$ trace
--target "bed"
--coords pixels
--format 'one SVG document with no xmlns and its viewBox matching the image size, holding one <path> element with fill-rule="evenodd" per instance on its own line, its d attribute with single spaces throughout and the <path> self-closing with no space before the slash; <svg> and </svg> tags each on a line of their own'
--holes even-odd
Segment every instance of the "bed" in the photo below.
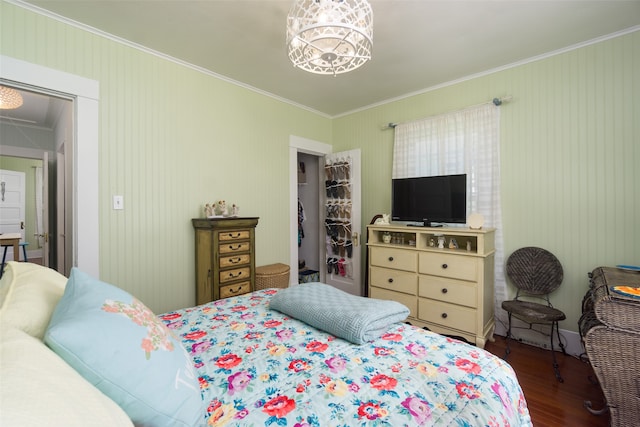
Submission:
<svg viewBox="0 0 640 427">
<path fill-rule="evenodd" d="M 76 381 L 83 396 L 69 396 L 52 404 L 48 399 L 61 399 L 60 393 L 40 396 L 41 411 L 20 411 L 14 408 L 28 408 L 34 396 L 21 396 L 21 387 L 26 389 L 24 369 L 18 376 L 15 366 L 7 366 L 13 359 L 19 365 L 23 353 L 13 358 L 8 353 L 15 343 L 2 343 L 2 380 L 14 387 L 12 393 L 2 393 L 0 423 L 4 425 L 36 425 L 38 412 L 44 412 L 50 422 L 49 404 L 58 411 L 87 412 L 85 399 L 93 397 L 90 425 L 269 426 L 532 426 L 525 399 L 513 370 L 504 361 L 477 347 L 399 322 L 387 325 L 374 340 L 356 344 L 333 333 L 325 332 L 271 307 L 283 289 L 268 289 L 155 316 L 140 302 L 117 288 L 72 271 L 68 284 L 56 277 L 62 295 L 46 296 L 49 302 L 59 300 L 35 329 L 15 321 L 16 312 L 8 313 L 8 299 L 2 289 L 7 286 L 15 287 L 23 263 L 9 263 L 14 283 L 0 285 L 2 338 L 16 340 L 16 331 L 9 333 L 7 323 L 12 323 L 11 329 L 22 329 L 48 358 L 57 357 L 57 368 L 64 368 L 65 382 Z M 128 333 L 144 323 L 146 337 L 154 337 L 153 344 Z M 65 311 L 73 312 L 73 328 L 69 330 Z M 83 305 L 66 311 L 70 299 Z M 100 325 L 99 333 L 92 323 L 96 315 Z M 52 368 L 30 366 L 44 370 L 52 376 Z M 101 412 L 96 408 L 100 402 L 107 408 Z M 74 426 L 68 416 L 64 425 Z M 33 372 L 41 382 L 42 372 Z M 99 301 L 98 309 L 88 307 Z M 112 329 L 108 324 L 121 321 Z M 34 299 L 32 289 L 27 294 Z M 85 311 L 91 315 L 78 316 Z"/>
<path fill-rule="evenodd" d="M 414 425 L 496 426 L 530 424 L 524 397 L 513 372 L 506 363 L 481 349 L 405 324 L 393 324 L 376 340 L 357 346 L 269 308 L 270 299 L 282 290 L 268 289 L 242 296 L 226 299 L 160 316 L 182 341 L 195 360 L 204 398 L 208 402 L 207 415 L 209 425 L 233 424 L 295 426 L 391 426 Z"/>
</svg>

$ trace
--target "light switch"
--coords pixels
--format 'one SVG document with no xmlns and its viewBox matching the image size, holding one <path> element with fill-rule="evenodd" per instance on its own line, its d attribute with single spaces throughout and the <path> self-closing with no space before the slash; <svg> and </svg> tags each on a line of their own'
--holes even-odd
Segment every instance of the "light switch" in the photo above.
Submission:
<svg viewBox="0 0 640 427">
<path fill-rule="evenodd" d="M 123 200 L 123 196 L 121 195 L 114 195 L 113 198 L 113 209 L 116 210 L 123 210 L 124 208 Z"/>
</svg>

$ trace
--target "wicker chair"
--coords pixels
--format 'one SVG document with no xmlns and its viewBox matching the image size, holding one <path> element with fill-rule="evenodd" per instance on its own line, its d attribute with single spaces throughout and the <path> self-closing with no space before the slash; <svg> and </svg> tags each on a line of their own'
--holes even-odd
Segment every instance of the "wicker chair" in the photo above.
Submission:
<svg viewBox="0 0 640 427">
<path fill-rule="evenodd" d="M 551 326 L 550 339 L 550 348 L 552 353 L 554 374 L 559 382 L 563 382 L 556 358 L 554 347 L 554 328 L 563 353 L 566 355 L 565 347 L 560 338 L 558 322 L 567 318 L 561 310 L 553 307 L 548 296 L 559 287 L 563 279 L 563 268 L 557 258 L 547 250 L 536 247 L 524 247 L 513 252 L 506 261 L 506 273 L 518 290 L 515 299 L 502 302 L 502 307 L 508 314 L 508 327 L 506 340 L 505 361 L 510 352 L 509 341 L 512 336 L 512 315 L 529 324 L 529 330 L 535 324 L 545 324 Z"/>
</svg>

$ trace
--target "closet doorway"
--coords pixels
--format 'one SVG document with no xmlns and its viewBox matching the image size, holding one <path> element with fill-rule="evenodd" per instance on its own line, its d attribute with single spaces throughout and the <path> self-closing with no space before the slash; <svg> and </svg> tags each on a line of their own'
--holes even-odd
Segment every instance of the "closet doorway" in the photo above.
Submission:
<svg viewBox="0 0 640 427">
<path fill-rule="evenodd" d="M 320 213 L 320 196 L 319 167 L 323 158 L 305 153 L 298 153 L 298 170 L 297 174 L 298 204 L 298 271 L 299 280 L 304 282 L 320 280 L 320 262 L 322 255 L 320 251 L 321 244 L 320 239 L 321 222 Z"/>
<path fill-rule="evenodd" d="M 361 244 L 360 183 L 360 150 L 332 153 L 332 146 L 291 135 L 290 140 L 290 265 L 291 269 L 290 286 L 305 280 L 305 275 L 299 276 L 299 270 L 304 273 L 306 269 L 319 272 L 315 277 L 306 279 L 326 283 L 344 291 L 356 295 L 363 295 L 362 273 L 361 269 L 363 252 Z"/>
</svg>

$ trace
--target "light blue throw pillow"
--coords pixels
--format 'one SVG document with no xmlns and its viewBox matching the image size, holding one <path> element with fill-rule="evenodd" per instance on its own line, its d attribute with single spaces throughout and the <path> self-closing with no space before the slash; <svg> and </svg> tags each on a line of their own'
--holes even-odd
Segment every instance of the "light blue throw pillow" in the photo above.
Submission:
<svg viewBox="0 0 640 427">
<path fill-rule="evenodd" d="M 75 268 L 73 268 L 64 293 L 54 312 L 44 338 L 46 344 L 86 379 L 119 405 L 136 425 L 153 426 L 197 426 L 204 423 L 205 408 L 192 360 L 180 343 L 150 309 L 126 292 L 112 285 L 99 281 Z"/>
</svg>

